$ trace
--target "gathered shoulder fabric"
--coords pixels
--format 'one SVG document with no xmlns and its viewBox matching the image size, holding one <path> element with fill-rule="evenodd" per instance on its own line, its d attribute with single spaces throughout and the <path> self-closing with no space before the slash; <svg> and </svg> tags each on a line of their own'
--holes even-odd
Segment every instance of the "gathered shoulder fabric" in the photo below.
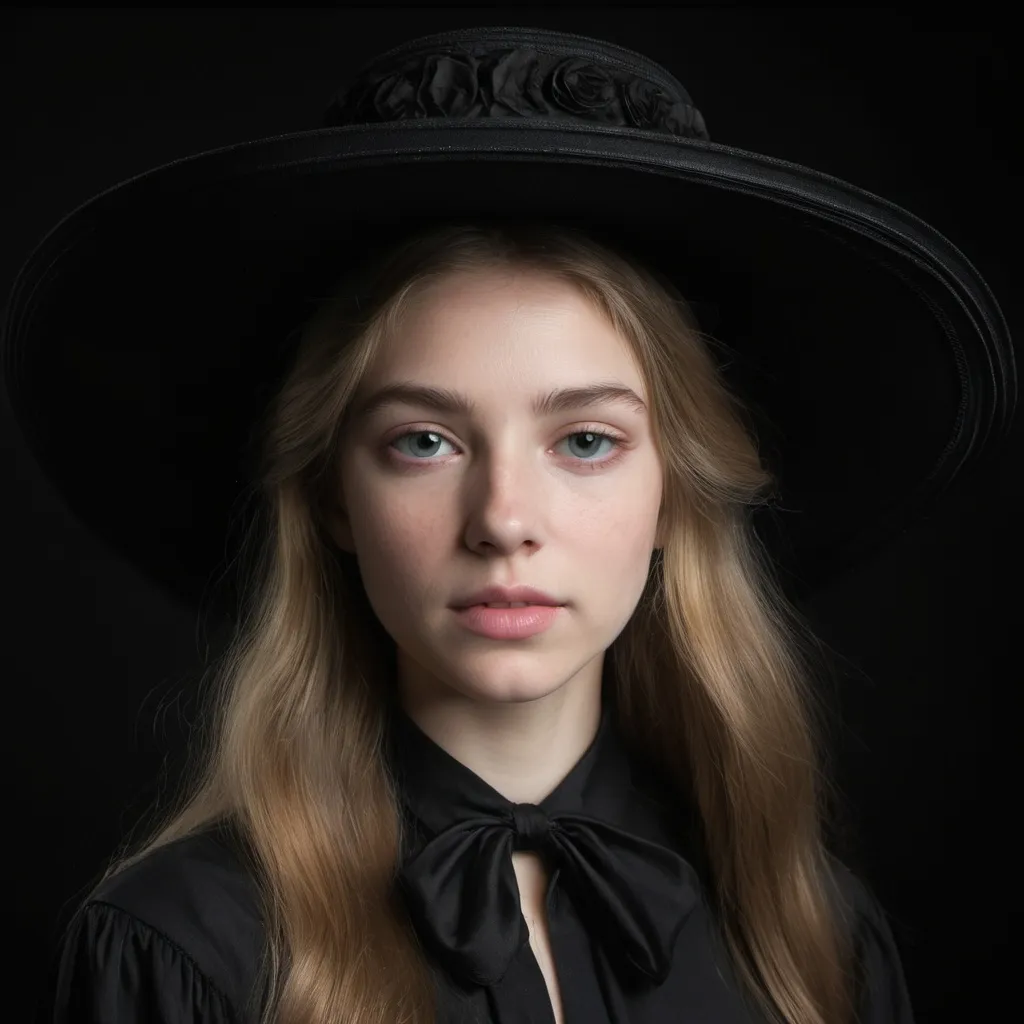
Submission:
<svg viewBox="0 0 1024 1024">
<path fill-rule="evenodd" d="M 41 1019 L 51 1024 L 242 1024 L 254 1018 L 248 1008 L 264 943 L 255 886 L 234 850 L 219 831 L 208 830 L 169 844 L 104 882 L 72 920 L 60 943 L 49 1001 Z"/>
<path fill-rule="evenodd" d="M 93 901 L 77 916 L 63 952 L 54 1018 L 55 1024 L 117 1024 L 148 1021 L 158 1024 L 240 1024 L 240 1019 L 225 994 L 196 963 L 189 954 L 152 927 L 119 908 Z"/>
</svg>

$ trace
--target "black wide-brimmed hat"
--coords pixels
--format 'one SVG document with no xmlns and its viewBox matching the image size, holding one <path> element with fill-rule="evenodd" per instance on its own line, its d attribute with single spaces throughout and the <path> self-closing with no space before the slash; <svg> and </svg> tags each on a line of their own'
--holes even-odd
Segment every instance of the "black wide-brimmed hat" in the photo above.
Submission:
<svg viewBox="0 0 1024 1024">
<path fill-rule="evenodd" d="M 1006 323 L 985 281 L 952 242 L 906 210 L 848 183 L 797 164 L 710 141 L 704 119 L 677 78 L 644 55 L 597 39 L 529 28 L 485 27 L 439 33 L 405 42 L 358 68 L 330 105 L 325 127 L 220 148 L 161 166 L 103 192 L 64 218 L 37 247 L 15 281 L 5 325 L 3 367 L 14 415 L 47 477 L 80 521 L 167 592 L 194 605 L 231 560 L 240 498 L 251 484 L 253 428 L 287 368 L 296 331 L 335 280 L 383 241 L 432 222 L 486 217 L 565 223 L 584 229 L 665 276 L 694 307 L 701 329 L 722 343 L 716 354 L 728 382 L 753 410 L 762 457 L 779 479 L 778 501 L 755 520 L 795 596 L 806 596 L 909 526 L 1005 436 L 1016 401 L 1016 373 Z M 783 118 L 762 94 L 750 100 Z"/>
</svg>

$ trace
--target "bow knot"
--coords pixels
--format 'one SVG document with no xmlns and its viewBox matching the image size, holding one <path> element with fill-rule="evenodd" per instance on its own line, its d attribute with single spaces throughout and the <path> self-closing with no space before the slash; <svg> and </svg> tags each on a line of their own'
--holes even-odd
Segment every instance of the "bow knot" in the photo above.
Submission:
<svg viewBox="0 0 1024 1024">
<path fill-rule="evenodd" d="M 548 845 L 548 836 L 554 824 L 541 807 L 530 803 L 517 803 L 512 806 L 514 837 L 514 850 L 533 850 L 540 849 Z"/>
</svg>

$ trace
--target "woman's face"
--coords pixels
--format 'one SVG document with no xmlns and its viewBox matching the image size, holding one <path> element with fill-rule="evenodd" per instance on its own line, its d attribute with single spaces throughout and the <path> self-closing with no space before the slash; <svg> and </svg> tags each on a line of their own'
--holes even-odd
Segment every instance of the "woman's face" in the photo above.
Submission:
<svg viewBox="0 0 1024 1024">
<path fill-rule="evenodd" d="M 390 403 L 352 421 L 340 454 L 342 510 L 334 534 L 341 548 L 355 554 L 370 604 L 398 647 L 399 690 L 408 696 L 502 703 L 532 701 L 568 687 L 600 687 L 604 652 L 627 624 L 644 588 L 657 535 L 662 476 L 646 413 L 619 403 L 596 403 L 557 412 L 535 413 L 530 402 L 554 389 L 615 382 L 647 398 L 629 348 L 581 295 L 565 284 L 535 274 L 481 273 L 452 275 L 419 296 L 397 337 L 383 351 L 356 394 L 355 408 L 380 388 L 400 381 L 457 391 L 476 407 L 471 413 L 444 411 L 420 404 Z M 547 630 L 525 639 L 495 640 L 469 630 L 452 606 L 456 600 L 488 585 L 538 587 L 564 604 Z M 585 431 L 608 432 L 623 443 L 587 436 Z"/>
</svg>

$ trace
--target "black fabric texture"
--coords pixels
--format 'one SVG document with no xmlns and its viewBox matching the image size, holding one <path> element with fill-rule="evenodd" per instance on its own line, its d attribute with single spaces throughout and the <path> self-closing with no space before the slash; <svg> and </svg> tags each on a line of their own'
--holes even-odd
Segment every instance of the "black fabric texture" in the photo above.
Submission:
<svg viewBox="0 0 1024 1024">
<path fill-rule="evenodd" d="M 514 805 L 430 738 L 403 712 L 392 713 L 389 748 L 401 786 L 406 827 L 401 885 L 438 982 L 439 1022 L 446 1024 L 555 1024 L 550 998 L 522 916 L 511 866 L 512 849 L 536 848 L 552 859 L 547 899 L 550 940 L 567 1024 L 659 1024 L 696 1020 L 706 1024 L 748 1024 L 762 1020 L 733 973 L 710 902 L 706 868 L 691 810 L 674 802 L 662 779 L 625 748 L 606 703 L 599 732 L 572 770 L 539 805 Z M 39 1020 L 60 1024 L 256 1024 L 259 999 L 253 999 L 264 942 L 257 891 L 240 846 L 224 825 L 175 841 L 106 881 L 74 919 L 55 955 L 53 992 L 47 993 Z M 834 860 L 836 885 L 855 933 L 859 1024 L 914 1024 L 912 1008 L 896 943 L 883 909 L 862 881 Z M 642 938 L 669 957 L 664 978 L 650 976 L 629 962 L 629 951 L 645 948 Z M 501 977 L 474 981 L 468 968 L 477 960 L 494 963 L 479 946 L 503 949 Z M 652 931 L 644 931 L 642 904 L 654 907 L 656 891 L 665 894 Z M 435 896 L 432 907 L 415 903 L 414 886 Z M 557 820 L 580 823 L 552 839 Z M 466 945 L 462 954 L 437 943 L 447 928 L 451 946 Z M 632 944 L 614 929 L 641 928 Z M 617 899 L 624 903 L 619 919 L 608 908 Z M 676 871 L 676 891 L 664 889 Z"/>
</svg>

